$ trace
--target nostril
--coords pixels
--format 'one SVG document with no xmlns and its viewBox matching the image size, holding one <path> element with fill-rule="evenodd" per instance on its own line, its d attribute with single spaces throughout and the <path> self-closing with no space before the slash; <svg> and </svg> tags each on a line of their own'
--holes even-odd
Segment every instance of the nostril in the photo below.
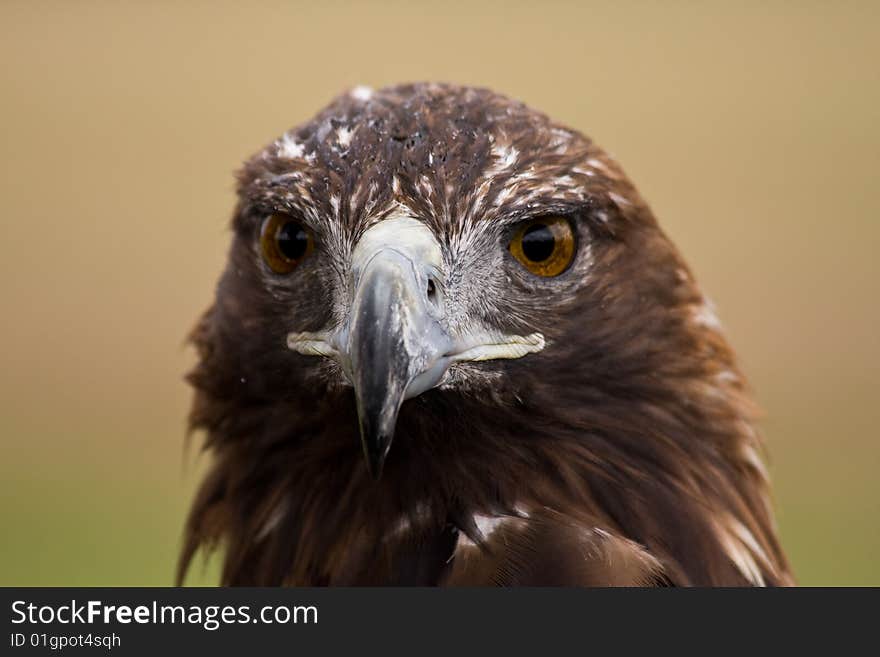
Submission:
<svg viewBox="0 0 880 657">
<path fill-rule="evenodd" d="M 436 286 L 433 279 L 429 278 L 427 285 L 427 296 L 429 300 L 433 301 L 436 296 Z"/>
</svg>

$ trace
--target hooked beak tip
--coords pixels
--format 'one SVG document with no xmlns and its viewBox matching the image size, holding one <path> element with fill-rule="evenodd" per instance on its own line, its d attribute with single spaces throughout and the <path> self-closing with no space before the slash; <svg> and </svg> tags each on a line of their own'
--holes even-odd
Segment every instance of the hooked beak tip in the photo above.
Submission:
<svg viewBox="0 0 880 657">
<path fill-rule="evenodd" d="M 366 433 L 362 427 L 361 431 L 362 443 L 368 470 L 371 476 L 375 481 L 380 479 L 393 436 L 389 434 L 380 433 L 371 435 Z"/>
</svg>

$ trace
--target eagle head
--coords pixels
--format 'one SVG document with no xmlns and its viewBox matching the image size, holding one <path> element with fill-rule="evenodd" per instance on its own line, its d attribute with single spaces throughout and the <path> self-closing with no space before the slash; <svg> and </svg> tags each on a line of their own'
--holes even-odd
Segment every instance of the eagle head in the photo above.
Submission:
<svg viewBox="0 0 880 657">
<path fill-rule="evenodd" d="M 711 304 L 619 165 L 588 138 L 519 103 L 486 90 L 434 83 L 346 92 L 310 121 L 288 132 L 250 159 L 239 174 L 231 250 L 212 305 L 193 332 L 200 359 L 190 379 L 196 391 L 190 424 L 205 431 L 214 462 L 191 511 L 180 573 L 200 545 L 225 544 L 224 582 L 257 584 L 416 583 L 577 583 L 757 584 L 789 582 L 788 568 L 773 531 L 751 402 Z M 616 554 L 619 570 L 599 566 Z"/>
</svg>

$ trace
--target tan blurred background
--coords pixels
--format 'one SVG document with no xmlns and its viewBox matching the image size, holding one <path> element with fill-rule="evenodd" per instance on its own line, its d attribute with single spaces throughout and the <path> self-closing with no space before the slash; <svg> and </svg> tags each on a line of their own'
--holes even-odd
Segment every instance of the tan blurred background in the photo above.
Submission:
<svg viewBox="0 0 880 657">
<path fill-rule="evenodd" d="M 182 520 L 200 468 L 195 450 L 187 458 L 182 441 L 190 391 L 181 380 L 194 358 L 182 342 L 195 317 L 208 304 L 226 252 L 235 167 L 263 144 L 308 117 L 346 87 L 431 79 L 488 86 L 514 96 L 589 134 L 619 158 L 712 295 L 764 408 L 782 539 L 802 584 L 880 584 L 880 435 L 877 248 L 880 240 L 880 40 L 878 3 L 574 3 L 348 3 L 6 2 L 0 4 L 2 200 L 0 364 L 0 585 L 163 585 L 171 582 Z M 191 582 L 211 583 L 216 569 L 211 564 Z"/>
</svg>

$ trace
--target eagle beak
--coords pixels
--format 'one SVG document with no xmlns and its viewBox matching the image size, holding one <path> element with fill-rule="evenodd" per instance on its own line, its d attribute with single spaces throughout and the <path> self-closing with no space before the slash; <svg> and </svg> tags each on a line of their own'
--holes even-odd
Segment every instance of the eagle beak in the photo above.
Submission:
<svg viewBox="0 0 880 657">
<path fill-rule="evenodd" d="M 415 396 L 437 384 L 449 365 L 444 355 L 450 351 L 452 342 L 440 324 L 441 312 L 436 271 L 433 264 L 421 257 L 411 245 L 399 244 L 383 245 L 368 256 L 356 277 L 356 285 L 347 332 L 343 337 L 342 349 L 348 358 L 348 373 L 355 391 L 362 443 L 369 469 L 374 478 L 379 478 L 392 440 L 399 410 L 404 400 Z"/>
<path fill-rule="evenodd" d="M 387 248 L 379 251 L 371 258 L 359 278 L 352 305 L 347 347 L 346 351 L 350 360 L 350 375 L 356 398 L 361 435 L 368 466 L 373 477 L 378 478 L 393 437 L 398 412 L 403 401 L 436 384 L 446 368 L 439 364 L 450 345 L 450 341 L 438 321 L 436 310 L 432 303 L 432 296 L 436 296 L 436 285 L 418 262 L 396 249 Z M 422 379 L 430 384 L 426 387 L 417 383 Z"/>
<path fill-rule="evenodd" d="M 316 333 L 290 333 L 287 337 L 287 347 L 304 355 L 331 358 L 339 363 L 354 388 L 362 443 L 369 469 L 374 478 L 379 478 L 393 438 L 398 414 L 403 402 L 440 384 L 452 363 L 518 358 L 543 350 L 545 343 L 542 334 L 510 335 L 475 327 L 452 338 L 445 328 L 442 252 L 436 237 L 424 223 L 410 217 L 398 216 L 380 221 L 363 234 L 352 253 L 352 285 L 354 290 L 348 317 L 336 330 Z"/>
</svg>

